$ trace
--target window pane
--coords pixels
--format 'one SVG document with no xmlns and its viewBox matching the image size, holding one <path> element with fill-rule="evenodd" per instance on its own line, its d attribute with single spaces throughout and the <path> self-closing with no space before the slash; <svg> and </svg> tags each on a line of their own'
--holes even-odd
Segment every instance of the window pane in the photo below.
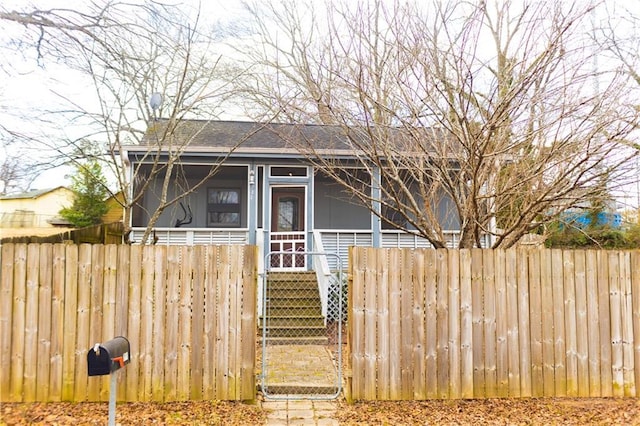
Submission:
<svg viewBox="0 0 640 426">
<path fill-rule="evenodd" d="M 239 213 L 233 212 L 209 212 L 209 221 L 211 224 L 228 225 L 239 225 L 240 221 L 240 217 Z"/>
<path fill-rule="evenodd" d="M 239 190 L 221 189 L 209 189 L 209 204 L 239 204 Z"/>
<path fill-rule="evenodd" d="M 276 177 L 303 177 L 307 176 L 307 167 L 270 167 L 270 175 Z"/>
</svg>

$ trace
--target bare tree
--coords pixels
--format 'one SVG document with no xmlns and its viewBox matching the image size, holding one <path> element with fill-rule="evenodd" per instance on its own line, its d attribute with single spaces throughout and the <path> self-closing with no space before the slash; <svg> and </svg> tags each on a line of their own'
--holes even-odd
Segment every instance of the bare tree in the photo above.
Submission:
<svg viewBox="0 0 640 426">
<path fill-rule="evenodd" d="M 602 180 L 610 186 L 620 184 L 629 155 L 621 148 L 638 115 L 625 95 L 626 80 L 612 71 L 595 90 L 593 60 L 596 50 L 581 26 L 589 17 L 591 7 L 552 1 L 518 2 L 389 2 L 377 0 L 341 3 L 328 1 L 321 14 L 312 5 L 293 1 L 249 5 L 255 24 L 251 55 L 245 67 L 253 74 L 239 90 L 253 100 L 251 113 L 278 114 L 279 120 L 330 124 L 341 128 L 357 167 L 367 173 L 350 173 L 346 166 L 355 164 L 328 158 L 326 150 L 317 150 L 312 142 L 299 144 L 310 160 L 338 182 L 388 224 L 399 229 L 417 232 L 437 247 L 445 247 L 452 217 L 461 231 L 459 248 L 480 246 L 483 235 L 490 235 L 493 247 L 510 247 L 567 209 L 585 202 L 603 190 Z"/>
<path fill-rule="evenodd" d="M 202 26 L 197 13 L 194 18 L 178 7 L 149 2 L 137 5 L 126 2 L 96 1 L 85 10 L 56 9 L 21 11 L 0 11 L 0 19 L 24 25 L 25 32 L 17 36 L 30 42 L 29 46 L 36 50 L 39 62 L 54 61 L 65 65 L 70 71 L 86 80 L 91 91 L 90 99 L 83 103 L 77 99 L 65 98 L 67 108 L 50 113 L 65 118 L 67 123 L 88 130 L 79 137 L 48 146 L 71 162 L 91 158 L 105 160 L 123 195 L 124 223 L 128 227 L 133 206 L 141 206 L 142 197 L 152 184 L 162 189 L 158 192 L 159 205 L 154 211 L 147 212 L 148 220 L 143 242 L 149 242 L 152 229 L 163 211 L 190 194 L 217 172 L 220 162 L 215 165 L 197 182 L 185 187 L 175 196 L 169 191 L 182 167 L 182 156 L 192 137 L 200 131 L 191 125 L 189 134 L 180 130 L 185 118 L 201 120 L 202 126 L 209 120 L 216 118 L 222 104 L 229 95 L 229 84 L 218 77 L 224 72 L 228 82 L 233 80 L 221 64 L 215 45 L 217 35 L 215 29 Z M 143 145 L 147 151 L 134 169 L 128 162 L 126 146 Z M 153 95 L 157 104 L 152 108 L 149 101 Z M 174 137 L 178 131 L 182 138 Z"/>
</svg>

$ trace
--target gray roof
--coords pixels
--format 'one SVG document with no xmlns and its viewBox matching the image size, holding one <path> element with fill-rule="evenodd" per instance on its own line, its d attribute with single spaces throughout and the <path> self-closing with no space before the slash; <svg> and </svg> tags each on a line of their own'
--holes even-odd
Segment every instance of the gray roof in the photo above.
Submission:
<svg viewBox="0 0 640 426">
<path fill-rule="evenodd" d="M 168 121 L 160 120 L 149 126 L 141 145 L 136 149 L 143 149 L 160 142 L 164 148 L 170 145 L 181 146 L 188 140 L 188 147 L 185 152 L 201 151 L 210 152 L 224 151 L 236 148 L 234 152 L 263 152 L 287 154 L 299 153 L 309 149 L 319 152 L 324 151 L 339 154 L 353 153 L 358 146 L 371 138 L 372 128 L 353 128 L 344 126 L 328 125 L 263 123 L 240 121 L 181 120 L 176 126 L 172 134 L 167 134 Z M 387 128 L 385 133 L 389 139 L 400 140 L 405 131 Z M 429 144 L 438 139 L 431 129 L 424 129 L 429 131 Z M 127 147 L 135 151 L 136 147 Z"/>
</svg>

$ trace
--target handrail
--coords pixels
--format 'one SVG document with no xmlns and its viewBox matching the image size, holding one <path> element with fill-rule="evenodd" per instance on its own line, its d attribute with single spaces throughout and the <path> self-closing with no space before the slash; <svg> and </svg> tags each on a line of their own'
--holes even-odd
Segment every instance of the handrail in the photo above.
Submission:
<svg viewBox="0 0 640 426">
<path fill-rule="evenodd" d="M 331 272 L 326 255 L 315 255 L 313 264 L 316 275 L 321 302 L 321 309 L 322 315 L 325 319 L 325 325 L 326 325 L 328 309 L 328 296 Z M 313 251 L 316 253 L 324 253 L 324 248 L 320 232 L 314 229 L 313 234 Z"/>
</svg>

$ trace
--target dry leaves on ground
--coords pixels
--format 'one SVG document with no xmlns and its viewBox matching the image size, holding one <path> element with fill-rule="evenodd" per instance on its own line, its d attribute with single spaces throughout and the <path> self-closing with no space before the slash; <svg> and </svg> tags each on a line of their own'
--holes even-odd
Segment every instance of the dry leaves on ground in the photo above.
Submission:
<svg viewBox="0 0 640 426">
<path fill-rule="evenodd" d="M 632 398 L 619 399 L 607 398 L 573 399 L 567 398 L 464 400 L 442 401 L 397 401 L 358 402 L 352 405 L 340 402 L 335 418 L 343 425 L 554 425 L 640 425 L 640 400 Z M 265 413 L 259 406 L 237 402 L 205 401 L 170 403 L 118 403 L 116 407 L 116 420 L 119 425 L 264 425 L 266 418 Z M 2 403 L 0 414 L 0 425 L 105 425 L 108 418 L 108 403 Z"/>
<path fill-rule="evenodd" d="M 455 400 L 447 401 L 415 401 L 397 402 L 383 401 L 360 403 L 352 405 L 341 404 L 337 417 L 341 424 L 348 425 L 521 425 L 640 425 L 640 400 L 628 398 L 624 399 L 596 398 L 583 399 L 563 398 L 528 398 L 522 399 Z"/>
<path fill-rule="evenodd" d="M 205 401 L 193 401 L 189 402 L 157 403 L 117 403 L 116 408 L 116 423 L 122 425 L 147 425 L 151 424 L 164 425 L 257 425 L 264 424 L 266 417 L 258 405 L 246 404 L 239 402 Z M 108 403 L 16 403 L 2 404 L 0 420 L 0 425 L 106 425 L 108 418 Z"/>
</svg>

